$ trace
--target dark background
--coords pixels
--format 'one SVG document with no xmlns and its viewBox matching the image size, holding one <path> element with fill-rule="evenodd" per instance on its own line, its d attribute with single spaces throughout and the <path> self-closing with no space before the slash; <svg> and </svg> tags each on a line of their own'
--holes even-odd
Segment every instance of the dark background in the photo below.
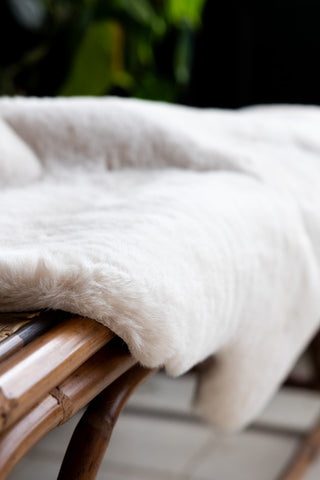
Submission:
<svg viewBox="0 0 320 480">
<path fill-rule="evenodd" d="M 198 106 L 235 108 L 256 103 L 289 103 L 320 104 L 320 0 L 217 1 L 213 0 L 51 0 L 1 0 L 0 5 L 0 94 L 45 95 L 107 95 L 111 94 L 177 102 Z"/>
</svg>

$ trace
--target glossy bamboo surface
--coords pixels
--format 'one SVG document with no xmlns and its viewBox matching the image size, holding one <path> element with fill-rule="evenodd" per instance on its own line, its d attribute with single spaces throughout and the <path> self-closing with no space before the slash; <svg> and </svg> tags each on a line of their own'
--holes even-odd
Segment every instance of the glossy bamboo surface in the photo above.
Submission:
<svg viewBox="0 0 320 480">
<path fill-rule="evenodd" d="M 0 346 L 2 341 L 10 336 L 23 326 L 27 324 L 41 315 L 40 311 L 35 312 L 0 312 Z"/>
<path fill-rule="evenodd" d="M 0 367 L 0 432 L 10 426 L 49 392 L 53 388 L 65 379 L 90 357 L 113 338 L 114 334 L 110 330 L 91 319 L 79 317 L 71 317 L 57 325 L 3 362 Z"/>
<path fill-rule="evenodd" d="M 8 315 L 0 314 L 0 327 L 2 335 L 0 337 L 0 363 L 31 342 L 54 326 L 56 324 L 65 319 L 71 315 L 60 311 L 46 311 L 44 312 L 40 312 L 20 314 Z"/>
<path fill-rule="evenodd" d="M 117 378 L 134 365 L 135 361 L 127 351 L 115 346 L 111 342 L 83 364 L 56 388 L 49 393 L 22 418 L 0 435 L 0 480 L 4 480 L 19 461 L 43 436 L 57 426 L 68 420 L 82 408 L 86 405 Z"/>
</svg>

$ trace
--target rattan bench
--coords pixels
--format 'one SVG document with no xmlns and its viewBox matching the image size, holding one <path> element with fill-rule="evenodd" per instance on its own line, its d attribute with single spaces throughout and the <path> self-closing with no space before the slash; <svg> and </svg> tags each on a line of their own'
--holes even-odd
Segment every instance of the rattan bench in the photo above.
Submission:
<svg viewBox="0 0 320 480">
<path fill-rule="evenodd" d="M 90 480 L 95 478 L 111 435 L 115 423 L 130 394 L 154 371 L 139 366 L 129 353 L 124 343 L 105 327 L 90 319 L 69 315 L 62 312 L 39 312 L 30 314 L 0 314 L 0 479 L 4 480 L 19 461 L 43 436 L 57 426 L 67 421 L 85 406 L 89 405 L 75 430 L 62 464 L 58 478 L 71 480 L 76 479 Z"/>
<path fill-rule="evenodd" d="M 93 320 L 61 312 L 47 312 L 0 314 L 0 480 L 4 480 L 25 454 L 48 432 L 67 421 L 83 408 L 87 408 L 75 430 L 68 447 L 57 480 L 91 480 L 95 478 L 107 447 L 117 418 L 133 391 L 154 372 L 137 364 L 128 351 L 125 344 L 108 329 Z M 301 480 L 308 467 L 320 450 L 320 421 L 306 436 L 299 450 L 278 480 Z M 318 336 L 309 350 L 312 354 L 316 371 L 320 373 L 320 337 Z M 305 384 L 298 380 L 290 378 L 289 382 L 294 386 L 320 389 L 320 375 Z"/>
</svg>

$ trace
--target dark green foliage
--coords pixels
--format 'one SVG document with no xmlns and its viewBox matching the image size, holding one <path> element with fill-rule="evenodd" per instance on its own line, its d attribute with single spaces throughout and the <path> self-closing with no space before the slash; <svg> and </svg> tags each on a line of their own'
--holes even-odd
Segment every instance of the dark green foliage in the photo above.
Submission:
<svg viewBox="0 0 320 480">
<path fill-rule="evenodd" d="M 0 41 L 4 51 L 0 59 L 0 94 L 44 95 L 98 95 L 115 94 L 173 101 L 179 100 L 189 82 L 195 31 L 200 23 L 204 0 L 18 0 L 2 0 L 0 4 Z"/>
</svg>

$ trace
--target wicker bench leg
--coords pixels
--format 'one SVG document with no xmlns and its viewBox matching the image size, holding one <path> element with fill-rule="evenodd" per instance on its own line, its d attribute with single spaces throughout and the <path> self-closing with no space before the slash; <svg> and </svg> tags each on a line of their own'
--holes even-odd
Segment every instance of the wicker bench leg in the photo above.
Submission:
<svg viewBox="0 0 320 480">
<path fill-rule="evenodd" d="M 107 447 L 115 424 L 121 411 L 132 393 L 142 382 L 155 372 L 136 365 L 107 388 L 91 402 L 78 424 L 71 439 L 60 469 L 58 480 L 94 480 L 96 477 Z"/>
<path fill-rule="evenodd" d="M 278 480 L 299 480 L 303 479 L 304 475 L 312 463 L 318 456 L 320 451 L 320 418 L 313 429 L 307 434 L 305 438 L 302 442 L 298 450 L 288 465 L 283 472 L 278 478 Z"/>
</svg>

